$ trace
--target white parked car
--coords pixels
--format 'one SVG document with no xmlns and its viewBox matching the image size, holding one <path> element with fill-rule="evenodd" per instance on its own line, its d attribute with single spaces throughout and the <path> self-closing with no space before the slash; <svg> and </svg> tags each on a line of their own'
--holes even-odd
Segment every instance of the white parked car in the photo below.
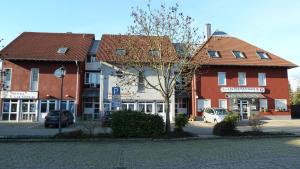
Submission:
<svg viewBox="0 0 300 169">
<path fill-rule="evenodd" d="M 204 110 L 203 117 L 204 122 L 218 123 L 224 120 L 225 116 L 229 113 L 228 112 L 226 109 L 222 108 L 207 108 Z"/>
</svg>

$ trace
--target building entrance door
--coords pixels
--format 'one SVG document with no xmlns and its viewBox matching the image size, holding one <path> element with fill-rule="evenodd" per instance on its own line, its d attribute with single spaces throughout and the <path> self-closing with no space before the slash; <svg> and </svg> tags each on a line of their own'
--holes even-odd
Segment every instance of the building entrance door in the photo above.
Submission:
<svg viewBox="0 0 300 169">
<path fill-rule="evenodd" d="M 239 107 L 240 112 L 241 120 L 249 119 L 249 104 L 247 100 L 240 100 L 238 105 Z"/>
</svg>

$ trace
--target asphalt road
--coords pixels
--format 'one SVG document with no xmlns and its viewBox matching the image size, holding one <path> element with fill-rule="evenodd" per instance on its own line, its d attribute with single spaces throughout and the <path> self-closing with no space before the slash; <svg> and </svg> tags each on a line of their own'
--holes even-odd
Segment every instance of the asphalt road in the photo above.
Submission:
<svg viewBox="0 0 300 169">
<path fill-rule="evenodd" d="M 159 142 L 145 141 L 125 141 L 103 142 L 63 142 L 41 143 L 0 143 L 0 168 L 7 169 L 81 169 L 150 169 L 175 169 L 184 168 L 191 169 L 195 168 L 200 169 L 263 169 L 293 169 L 300 168 L 300 138 L 266 138 L 262 139 L 212 139 L 185 141 L 163 141 Z"/>
</svg>

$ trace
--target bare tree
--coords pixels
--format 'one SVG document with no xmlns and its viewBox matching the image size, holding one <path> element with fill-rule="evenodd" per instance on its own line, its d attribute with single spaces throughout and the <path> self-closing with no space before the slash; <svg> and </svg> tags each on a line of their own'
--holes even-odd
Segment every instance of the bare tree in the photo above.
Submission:
<svg viewBox="0 0 300 169">
<path fill-rule="evenodd" d="M 193 74 L 199 64 L 199 59 L 197 64 L 193 64 L 193 56 L 200 44 L 200 39 L 197 33 L 198 29 L 193 26 L 193 19 L 179 12 L 179 4 L 167 8 L 164 4 L 161 4 L 159 9 L 152 9 L 149 2 L 146 9 L 142 9 L 138 7 L 132 9 L 131 15 L 133 19 L 133 24 L 129 28 L 128 35 L 126 41 L 119 40 L 126 49 L 126 56 L 123 57 L 122 65 L 123 69 L 133 69 L 135 73 L 130 73 L 131 77 L 135 77 L 135 80 L 129 80 L 127 75 L 127 78 L 125 81 L 127 86 L 130 83 L 136 83 L 138 78 L 142 78 L 145 82 L 145 86 L 154 89 L 160 93 L 164 99 L 166 118 L 166 133 L 170 132 L 170 100 L 176 89 L 176 84 L 183 76 L 186 83 L 181 83 L 181 87 L 185 86 L 189 86 Z M 157 76 L 156 81 L 148 79 L 145 69 L 153 75 Z"/>
</svg>

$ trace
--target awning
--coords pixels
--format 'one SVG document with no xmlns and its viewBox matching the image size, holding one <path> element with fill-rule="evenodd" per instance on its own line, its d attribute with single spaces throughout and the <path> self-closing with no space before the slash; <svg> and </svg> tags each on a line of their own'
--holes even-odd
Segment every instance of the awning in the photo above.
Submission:
<svg viewBox="0 0 300 169">
<path fill-rule="evenodd" d="M 253 98 L 255 99 L 258 98 L 266 98 L 260 93 L 226 93 L 226 98 L 251 98 L 249 99 Z"/>
<path fill-rule="evenodd" d="M 99 90 L 85 90 L 83 93 L 83 97 L 99 97 L 100 93 L 99 95 Z"/>
</svg>

